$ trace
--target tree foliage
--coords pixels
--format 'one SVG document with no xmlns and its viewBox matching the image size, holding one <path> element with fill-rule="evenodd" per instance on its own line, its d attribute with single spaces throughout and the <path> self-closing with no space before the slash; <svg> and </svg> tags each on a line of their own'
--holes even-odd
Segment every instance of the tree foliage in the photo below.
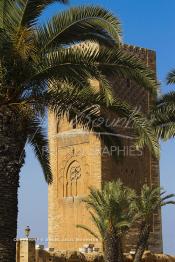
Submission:
<svg viewBox="0 0 175 262">
<path fill-rule="evenodd" d="M 56 112 L 58 119 L 66 112 L 70 121 L 78 118 L 82 126 L 99 134 L 106 144 L 110 145 L 118 142 L 115 136 L 104 136 L 103 134 L 109 132 L 114 134 L 117 130 L 112 130 L 104 125 L 97 127 L 93 127 L 92 122 L 98 116 L 108 117 L 105 112 L 114 112 L 129 119 L 132 115 L 132 122 L 138 138 L 136 142 L 138 147 L 148 146 L 158 156 L 158 145 L 154 131 L 145 116 L 140 113 L 134 114 L 134 109 L 125 102 L 113 97 L 112 86 L 106 78 L 110 75 L 132 80 L 155 95 L 157 85 L 152 72 L 132 55 L 125 52 L 121 47 L 121 28 L 119 20 L 107 10 L 97 6 L 81 6 L 63 11 L 52 17 L 46 22 L 40 23 L 39 19 L 44 10 L 51 4 L 58 2 L 66 4 L 66 0 L 55 1 L 51 0 L 0 0 L 0 107 L 7 107 L 18 115 L 20 119 L 20 131 L 26 134 L 26 139 L 32 146 L 42 166 L 47 181 L 51 183 L 51 172 L 49 166 L 49 154 L 45 151 L 41 156 L 42 147 L 47 147 L 48 142 L 42 124 L 43 120 L 48 110 Z M 100 87 L 95 93 L 92 87 L 91 80 L 99 81 Z M 88 123 L 86 117 L 78 117 L 82 111 L 91 114 L 92 118 Z"/>
</svg>

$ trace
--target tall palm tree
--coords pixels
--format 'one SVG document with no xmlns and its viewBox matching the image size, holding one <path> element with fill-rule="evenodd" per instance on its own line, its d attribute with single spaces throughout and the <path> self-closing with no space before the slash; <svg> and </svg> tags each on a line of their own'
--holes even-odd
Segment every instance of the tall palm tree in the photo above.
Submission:
<svg viewBox="0 0 175 262">
<path fill-rule="evenodd" d="M 150 188 L 148 185 L 144 185 L 141 191 L 141 195 L 136 198 L 135 203 L 133 206 L 135 210 L 138 219 L 140 223 L 140 233 L 136 249 L 135 257 L 134 258 L 134 262 L 141 262 L 143 254 L 148 245 L 148 242 L 151 228 L 152 220 L 152 216 L 154 212 L 163 206 L 170 204 L 175 204 L 175 201 L 172 200 L 172 197 L 175 197 L 175 195 L 173 194 L 165 195 L 163 194 L 167 193 L 158 187 L 154 188 Z"/>
<path fill-rule="evenodd" d="M 101 240 L 103 244 L 105 262 L 122 262 L 123 260 L 122 239 L 124 235 L 130 227 L 135 219 L 135 216 L 131 208 L 132 203 L 135 198 L 135 191 L 126 187 L 119 180 L 115 182 L 110 182 L 106 183 L 101 191 L 94 188 L 90 188 L 90 193 L 87 199 L 83 200 L 90 209 L 91 218 L 94 224 L 97 229 L 99 234 L 95 233 L 89 228 L 83 225 L 77 225 L 77 227 L 81 228 L 87 231 L 96 238 Z"/>
<path fill-rule="evenodd" d="M 31 144 L 43 170 L 46 180 L 49 184 L 52 180 L 48 151 L 42 149 L 47 147 L 48 142 L 42 123 L 48 109 L 54 112 L 58 118 L 67 113 L 69 121 L 75 118 L 84 126 L 97 132 L 115 132 L 104 126 L 93 127 L 93 119 L 100 116 L 106 117 L 106 112 L 114 111 L 120 116 L 124 116 L 131 121 L 138 135 L 137 146 L 148 145 L 153 151 L 157 151 L 157 142 L 151 126 L 141 113 L 133 113 L 133 108 L 113 96 L 111 87 L 105 76 L 109 74 L 133 80 L 154 94 L 157 86 L 152 72 L 133 56 L 124 53 L 120 47 L 121 30 L 119 20 L 109 12 L 99 7 L 78 7 L 59 13 L 47 22 L 40 24 L 38 20 L 43 11 L 51 4 L 55 2 L 65 3 L 66 0 L 0 0 L 0 7 L 0 260 L 6 262 L 15 262 L 15 244 L 13 240 L 16 236 L 18 203 L 17 199 L 19 182 L 19 174 L 25 160 L 25 143 Z M 103 48 L 93 44 L 81 48 L 74 45 L 87 40 L 97 43 Z M 91 86 L 91 78 L 100 81 L 100 89 L 95 92 Z M 101 135 L 106 143 L 118 142 L 105 136 Z M 87 112 L 91 114 L 91 119 L 86 117 Z"/>
</svg>

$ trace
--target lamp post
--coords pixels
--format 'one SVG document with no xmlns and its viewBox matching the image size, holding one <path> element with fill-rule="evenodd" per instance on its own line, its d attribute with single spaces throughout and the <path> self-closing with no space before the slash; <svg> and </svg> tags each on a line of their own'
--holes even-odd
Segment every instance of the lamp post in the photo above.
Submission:
<svg viewBox="0 0 175 262">
<path fill-rule="evenodd" d="M 25 229 L 25 235 L 28 239 L 29 238 L 30 232 L 31 230 L 29 226 L 28 225 Z"/>
</svg>

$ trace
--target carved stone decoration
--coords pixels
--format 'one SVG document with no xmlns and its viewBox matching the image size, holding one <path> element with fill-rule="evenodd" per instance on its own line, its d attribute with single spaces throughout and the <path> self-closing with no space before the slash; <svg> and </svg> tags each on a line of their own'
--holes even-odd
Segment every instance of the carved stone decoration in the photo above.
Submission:
<svg viewBox="0 0 175 262">
<path fill-rule="evenodd" d="M 62 190 L 62 195 L 61 197 L 60 192 L 58 189 L 57 192 L 58 198 L 63 197 L 63 198 L 70 197 L 76 197 L 84 195 L 87 193 L 86 191 L 89 174 L 89 165 L 87 164 L 85 155 L 82 155 L 81 152 L 75 150 L 75 148 L 71 148 L 71 149 L 69 153 L 65 155 L 64 159 L 61 164 L 61 168 L 59 169 L 57 181 L 58 184 L 57 188 L 61 187 L 59 185 L 62 184 L 63 192 Z M 62 149 L 61 152 L 64 153 L 64 149 Z"/>
<path fill-rule="evenodd" d="M 69 167 L 70 171 L 70 177 L 71 181 L 74 180 L 78 180 L 76 179 L 80 178 L 81 174 L 81 169 L 80 164 L 76 161 L 74 161 L 71 165 L 70 169 Z"/>
<path fill-rule="evenodd" d="M 66 179 L 64 187 L 65 187 L 64 193 L 64 197 L 77 196 L 78 192 L 78 180 L 81 176 L 81 169 L 80 165 L 78 161 L 74 160 L 75 161 L 71 162 L 67 169 L 66 175 Z"/>
</svg>

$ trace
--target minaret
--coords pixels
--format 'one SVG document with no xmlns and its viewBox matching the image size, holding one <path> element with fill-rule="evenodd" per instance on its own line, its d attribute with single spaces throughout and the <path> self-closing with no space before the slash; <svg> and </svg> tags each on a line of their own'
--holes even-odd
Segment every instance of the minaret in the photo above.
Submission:
<svg viewBox="0 0 175 262">
<path fill-rule="evenodd" d="M 144 183 L 155 186 L 159 186 L 159 161 L 155 159 L 146 148 L 141 152 L 135 152 L 132 148 L 133 145 L 130 139 L 123 139 L 123 152 L 124 156 L 122 160 L 116 162 L 109 154 L 104 152 L 104 148 L 100 140 L 94 135 L 88 132 L 84 132 L 80 127 L 71 126 L 65 118 L 58 124 L 54 116 L 49 113 L 49 133 L 51 160 L 54 182 L 49 187 L 49 206 L 48 210 L 49 214 L 48 220 L 49 224 L 49 247 L 59 250 L 77 250 L 87 244 L 93 244 L 97 247 L 101 248 L 101 242 L 93 237 L 85 231 L 76 227 L 77 224 L 83 224 L 95 230 L 87 209 L 81 201 L 82 198 L 88 195 L 89 190 L 89 186 L 102 187 L 104 182 L 120 178 L 127 185 L 139 190 Z M 145 113 L 148 113 L 152 102 L 152 99 L 147 91 L 145 91 L 142 87 L 138 87 L 130 81 L 116 78 L 109 79 L 113 87 L 114 94 L 135 106 Z M 153 215 L 152 231 L 151 233 L 149 249 L 155 252 L 162 252 L 162 238 L 161 215 L 159 211 Z M 156 72 L 156 57 L 155 52 L 142 48 L 125 45 L 122 47 L 128 52 L 134 54 L 144 61 L 146 65 Z M 136 242 L 138 233 L 138 229 L 134 228 L 129 233 L 126 239 L 126 251 L 130 251 Z M 120 131 L 124 135 L 128 136 L 132 134 L 131 130 L 122 127 Z"/>
</svg>

